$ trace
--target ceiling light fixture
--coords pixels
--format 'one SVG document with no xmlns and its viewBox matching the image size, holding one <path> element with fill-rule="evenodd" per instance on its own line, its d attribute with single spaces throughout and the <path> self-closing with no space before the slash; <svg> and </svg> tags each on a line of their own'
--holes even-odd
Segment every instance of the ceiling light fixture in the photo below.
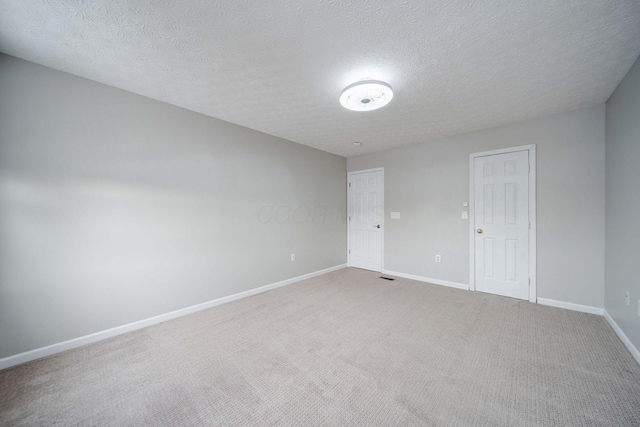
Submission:
<svg viewBox="0 0 640 427">
<path fill-rule="evenodd" d="M 354 142 L 351 144 L 355 147 L 360 147 L 362 146 L 362 142 L 356 142 L 358 141 Z"/>
<path fill-rule="evenodd" d="M 374 80 L 364 80 L 352 84 L 346 87 L 342 92 L 340 96 L 340 102 L 342 106 L 350 110 L 357 111 L 371 111 L 382 107 L 389 103 L 393 97 L 393 92 L 391 86 L 385 82 Z"/>
</svg>

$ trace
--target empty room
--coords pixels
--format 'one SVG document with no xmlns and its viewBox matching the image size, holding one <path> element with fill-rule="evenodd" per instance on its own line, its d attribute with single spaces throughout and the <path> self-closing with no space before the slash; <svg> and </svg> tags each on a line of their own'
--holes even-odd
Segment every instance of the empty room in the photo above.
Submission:
<svg viewBox="0 0 640 427">
<path fill-rule="evenodd" d="M 389 1 L 0 0 L 0 426 L 640 426 L 640 203 L 640 2 L 636 0 Z"/>
</svg>

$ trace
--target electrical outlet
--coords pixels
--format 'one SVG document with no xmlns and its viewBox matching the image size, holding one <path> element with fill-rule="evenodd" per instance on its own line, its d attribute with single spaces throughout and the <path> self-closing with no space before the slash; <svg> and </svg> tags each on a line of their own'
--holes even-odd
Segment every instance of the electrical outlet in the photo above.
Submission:
<svg viewBox="0 0 640 427">
<path fill-rule="evenodd" d="M 464 211 L 462 211 L 461 215 L 461 219 L 466 220 L 468 219 L 468 212 Z"/>
<path fill-rule="evenodd" d="M 435 257 L 435 261 L 436 263 L 440 263 L 441 261 L 441 256 L 440 254 L 436 254 Z"/>
<path fill-rule="evenodd" d="M 625 302 L 628 307 L 630 304 L 630 295 L 629 291 L 625 291 Z"/>
<path fill-rule="evenodd" d="M 295 261 L 296 260 L 296 256 L 295 254 L 291 254 L 291 261 Z"/>
</svg>

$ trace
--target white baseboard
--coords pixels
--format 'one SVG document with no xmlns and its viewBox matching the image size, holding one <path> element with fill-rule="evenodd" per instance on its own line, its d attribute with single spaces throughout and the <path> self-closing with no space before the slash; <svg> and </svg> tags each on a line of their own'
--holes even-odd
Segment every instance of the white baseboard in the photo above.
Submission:
<svg viewBox="0 0 640 427">
<path fill-rule="evenodd" d="M 619 326 L 606 310 L 604 310 L 604 316 L 615 332 L 627 348 L 638 363 L 640 364 L 640 352 L 633 344 Z"/>
<path fill-rule="evenodd" d="M 392 271 L 387 270 L 383 270 L 381 274 L 404 278 L 429 283 L 456 288 L 458 289 L 469 290 L 469 285 L 437 279 L 434 279 L 421 276 L 414 275 Z"/>
<path fill-rule="evenodd" d="M 537 303 L 543 305 L 576 311 L 592 314 L 600 315 L 602 316 L 605 309 L 589 306 L 566 302 L 543 298 L 537 298 Z"/>
<path fill-rule="evenodd" d="M 185 308 L 142 320 L 66 341 L 0 359 L 0 370 L 54 354 L 113 337 L 119 335 L 190 314 L 226 303 L 268 291 L 317 276 L 325 274 L 347 267 L 346 263 L 296 277 L 235 294 Z"/>
</svg>

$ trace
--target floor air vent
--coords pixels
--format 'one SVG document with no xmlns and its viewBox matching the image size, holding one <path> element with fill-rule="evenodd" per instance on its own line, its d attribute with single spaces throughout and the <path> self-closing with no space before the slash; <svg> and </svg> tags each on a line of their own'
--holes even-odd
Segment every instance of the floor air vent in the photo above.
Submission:
<svg viewBox="0 0 640 427">
<path fill-rule="evenodd" d="M 380 278 L 386 280 L 393 281 L 396 279 L 381 276 Z"/>
</svg>

